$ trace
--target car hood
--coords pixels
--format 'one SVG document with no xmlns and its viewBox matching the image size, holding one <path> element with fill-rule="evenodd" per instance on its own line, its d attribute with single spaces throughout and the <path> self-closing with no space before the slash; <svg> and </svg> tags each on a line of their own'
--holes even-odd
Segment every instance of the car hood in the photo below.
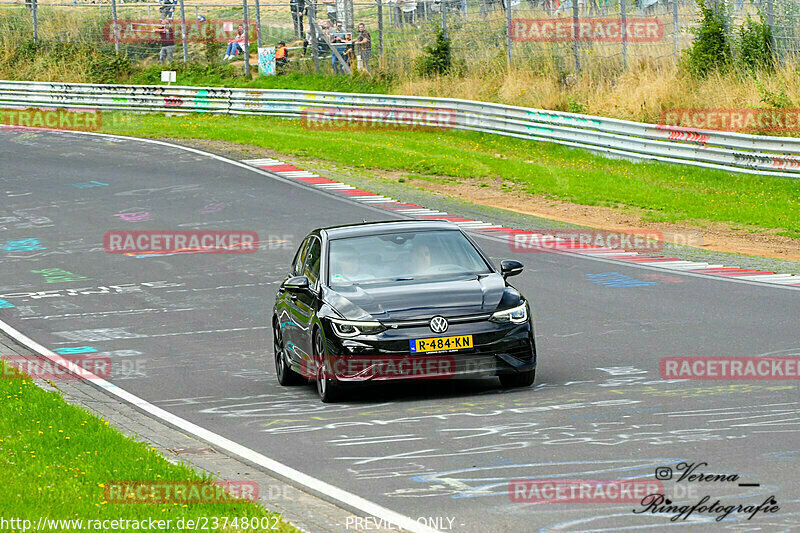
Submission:
<svg viewBox="0 0 800 533">
<path fill-rule="evenodd" d="M 353 320 L 372 318 L 383 321 L 395 321 L 425 319 L 437 315 L 448 317 L 495 312 L 508 289 L 501 275 L 494 273 L 486 275 L 475 276 L 453 280 L 438 280 L 419 282 L 398 282 L 391 284 L 338 286 L 334 289 L 328 288 L 324 300 L 345 318 Z"/>
</svg>

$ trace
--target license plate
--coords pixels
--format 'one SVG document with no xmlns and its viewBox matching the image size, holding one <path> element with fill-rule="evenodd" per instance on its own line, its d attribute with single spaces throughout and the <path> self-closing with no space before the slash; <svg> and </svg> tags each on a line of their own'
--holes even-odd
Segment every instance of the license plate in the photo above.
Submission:
<svg viewBox="0 0 800 533">
<path fill-rule="evenodd" d="M 463 335 L 459 336 L 441 337 L 436 338 L 420 339 L 410 341 L 410 349 L 411 353 L 418 353 L 436 351 L 446 351 L 466 349 L 473 347 L 473 340 L 472 335 Z"/>
</svg>

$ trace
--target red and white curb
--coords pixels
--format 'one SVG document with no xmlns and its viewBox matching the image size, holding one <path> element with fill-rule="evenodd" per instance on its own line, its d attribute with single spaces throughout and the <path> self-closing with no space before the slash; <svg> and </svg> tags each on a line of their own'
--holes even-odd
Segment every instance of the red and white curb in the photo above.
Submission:
<svg viewBox="0 0 800 533">
<path fill-rule="evenodd" d="M 466 230 L 501 236 L 508 236 L 517 234 L 538 235 L 543 239 L 552 239 L 554 250 L 598 257 L 674 271 L 682 271 L 765 283 L 800 287 L 800 276 L 727 266 L 669 258 L 580 243 L 527 230 L 522 230 L 451 214 L 441 211 L 406 203 L 318 175 L 274 159 L 255 159 L 242 162 L 328 192 L 341 194 L 352 200 L 404 214 L 418 219 L 443 220 L 451 221 Z"/>
</svg>

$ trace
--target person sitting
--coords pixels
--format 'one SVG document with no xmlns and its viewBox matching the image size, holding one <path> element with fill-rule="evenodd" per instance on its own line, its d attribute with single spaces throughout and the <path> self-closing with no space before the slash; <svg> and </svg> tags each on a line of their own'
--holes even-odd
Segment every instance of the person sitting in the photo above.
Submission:
<svg viewBox="0 0 800 533">
<path fill-rule="evenodd" d="M 228 45 L 224 59 L 225 60 L 233 59 L 240 51 L 245 53 L 244 46 L 244 42 L 245 38 L 244 29 L 243 25 L 239 25 L 237 32 L 237 36 L 232 40 L 228 41 Z"/>
<path fill-rule="evenodd" d="M 288 51 L 286 47 L 286 43 L 284 41 L 280 41 L 276 48 L 275 54 L 276 68 L 285 69 L 288 65 L 289 62 L 288 57 Z"/>
</svg>

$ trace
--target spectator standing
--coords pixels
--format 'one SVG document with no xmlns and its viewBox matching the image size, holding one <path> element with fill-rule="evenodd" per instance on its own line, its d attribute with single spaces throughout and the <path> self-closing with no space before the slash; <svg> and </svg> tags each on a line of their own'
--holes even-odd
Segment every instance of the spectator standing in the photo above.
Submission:
<svg viewBox="0 0 800 533">
<path fill-rule="evenodd" d="M 331 54 L 332 58 L 331 62 L 332 68 L 334 74 L 343 74 L 343 68 L 336 56 L 334 49 L 344 58 L 347 46 L 346 45 L 345 35 L 343 31 L 341 22 L 336 22 L 336 29 L 330 33 L 330 38 L 332 45 Z M 341 43 L 337 45 L 334 43 Z"/>
<path fill-rule="evenodd" d="M 296 38 L 303 38 L 304 35 L 303 18 L 305 7 L 305 0 L 290 0 L 290 5 L 294 26 L 294 30 Z"/>
<path fill-rule="evenodd" d="M 367 31 L 364 23 L 360 23 L 358 26 L 358 37 L 355 42 L 357 51 L 361 60 L 361 68 L 369 73 L 369 62 L 371 54 L 371 37 L 368 31 Z"/>
<path fill-rule="evenodd" d="M 160 21 L 162 25 L 154 31 L 160 34 L 160 41 L 161 47 L 159 55 L 159 61 L 162 63 L 170 63 L 173 61 L 175 48 L 175 40 L 174 29 L 169 19 L 164 18 Z"/>
</svg>

